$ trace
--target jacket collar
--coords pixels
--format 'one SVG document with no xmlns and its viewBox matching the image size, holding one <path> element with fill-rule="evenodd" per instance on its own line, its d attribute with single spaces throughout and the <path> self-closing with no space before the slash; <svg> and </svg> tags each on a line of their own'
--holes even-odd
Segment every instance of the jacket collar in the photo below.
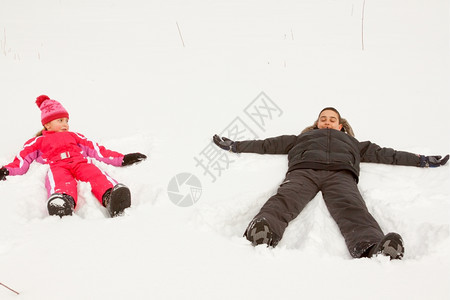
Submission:
<svg viewBox="0 0 450 300">
<path fill-rule="evenodd" d="M 342 118 L 341 119 L 343 127 L 341 130 L 342 131 L 353 137 L 355 137 L 353 130 L 349 123 L 346 119 Z M 311 130 L 318 129 L 317 125 L 318 121 L 316 120 L 313 125 L 307 127 L 300 133 L 303 133 L 311 131 Z"/>
</svg>

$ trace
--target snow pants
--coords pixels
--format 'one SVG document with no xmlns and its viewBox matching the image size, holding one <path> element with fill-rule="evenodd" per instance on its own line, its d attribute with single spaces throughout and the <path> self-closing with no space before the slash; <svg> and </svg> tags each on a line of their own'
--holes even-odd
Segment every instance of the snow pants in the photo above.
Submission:
<svg viewBox="0 0 450 300">
<path fill-rule="evenodd" d="M 77 201 L 77 180 L 91 183 L 91 191 L 101 204 L 103 194 L 110 188 L 114 187 L 117 182 L 96 166 L 94 164 L 90 163 L 84 158 L 72 159 L 70 158 L 62 160 L 50 165 L 50 169 L 48 172 L 45 185 L 49 196 L 54 193 L 63 193 L 72 196 L 76 205 Z"/>
<path fill-rule="evenodd" d="M 266 218 L 271 229 L 281 238 L 289 222 L 297 217 L 306 205 L 321 191 L 326 205 L 331 215 L 337 224 L 344 238 L 349 251 L 352 257 L 359 258 L 369 248 L 380 241 L 384 235 L 378 223 L 369 212 L 363 199 L 358 189 L 354 176 L 348 171 L 334 171 L 303 169 L 298 169 L 287 173 L 285 180 L 280 186 L 276 194 L 267 201 L 255 218 L 262 217 Z"/>
</svg>

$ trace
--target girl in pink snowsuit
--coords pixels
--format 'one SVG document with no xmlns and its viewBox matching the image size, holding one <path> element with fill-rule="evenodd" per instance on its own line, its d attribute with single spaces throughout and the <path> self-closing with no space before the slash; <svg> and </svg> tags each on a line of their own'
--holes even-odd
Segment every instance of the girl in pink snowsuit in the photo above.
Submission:
<svg viewBox="0 0 450 300">
<path fill-rule="evenodd" d="M 47 95 L 42 95 L 37 98 L 36 103 L 41 110 L 41 121 L 44 128 L 41 134 L 27 141 L 12 163 L 6 165 L 0 169 L 0 179 L 5 180 L 7 175 L 21 175 L 27 172 L 31 163 L 35 160 L 42 163 L 46 163 L 50 165 L 45 184 L 49 197 L 47 206 L 50 215 L 56 215 L 60 216 L 71 215 L 77 203 L 77 180 L 91 183 L 92 192 L 101 204 L 106 207 L 112 217 L 121 214 L 123 210 L 131 205 L 130 190 L 124 185 L 119 183 L 89 161 L 87 156 L 108 164 L 116 166 L 126 166 L 144 160 L 146 156 L 139 153 L 123 154 L 109 150 L 88 139 L 81 134 L 69 131 L 68 119 L 70 115 L 59 102 L 51 99 Z"/>
</svg>

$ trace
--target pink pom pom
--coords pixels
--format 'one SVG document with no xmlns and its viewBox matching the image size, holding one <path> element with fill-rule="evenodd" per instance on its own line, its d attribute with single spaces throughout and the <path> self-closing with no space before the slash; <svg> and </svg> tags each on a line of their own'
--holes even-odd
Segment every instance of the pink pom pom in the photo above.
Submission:
<svg viewBox="0 0 450 300">
<path fill-rule="evenodd" d="M 40 107 L 44 101 L 50 99 L 47 95 L 41 95 L 36 98 L 36 103 L 38 107 Z"/>
</svg>

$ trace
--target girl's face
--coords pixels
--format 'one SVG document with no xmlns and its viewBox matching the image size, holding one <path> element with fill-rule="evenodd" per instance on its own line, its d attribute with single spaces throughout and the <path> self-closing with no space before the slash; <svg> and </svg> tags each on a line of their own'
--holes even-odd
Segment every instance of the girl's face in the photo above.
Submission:
<svg viewBox="0 0 450 300">
<path fill-rule="evenodd" d="M 334 111 L 330 110 L 324 110 L 320 115 L 318 121 L 317 127 L 320 129 L 328 128 L 331 129 L 341 130 L 343 125 L 339 123 L 339 118 L 338 114 Z"/>
<path fill-rule="evenodd" d="M 44 125 L 45 129 L 49 131 L 61 132 L 70 130 L 69 129 L 69 127 L 68 118 L 59 118 L 61 119 L 56 119 Z"/>
</svg>

